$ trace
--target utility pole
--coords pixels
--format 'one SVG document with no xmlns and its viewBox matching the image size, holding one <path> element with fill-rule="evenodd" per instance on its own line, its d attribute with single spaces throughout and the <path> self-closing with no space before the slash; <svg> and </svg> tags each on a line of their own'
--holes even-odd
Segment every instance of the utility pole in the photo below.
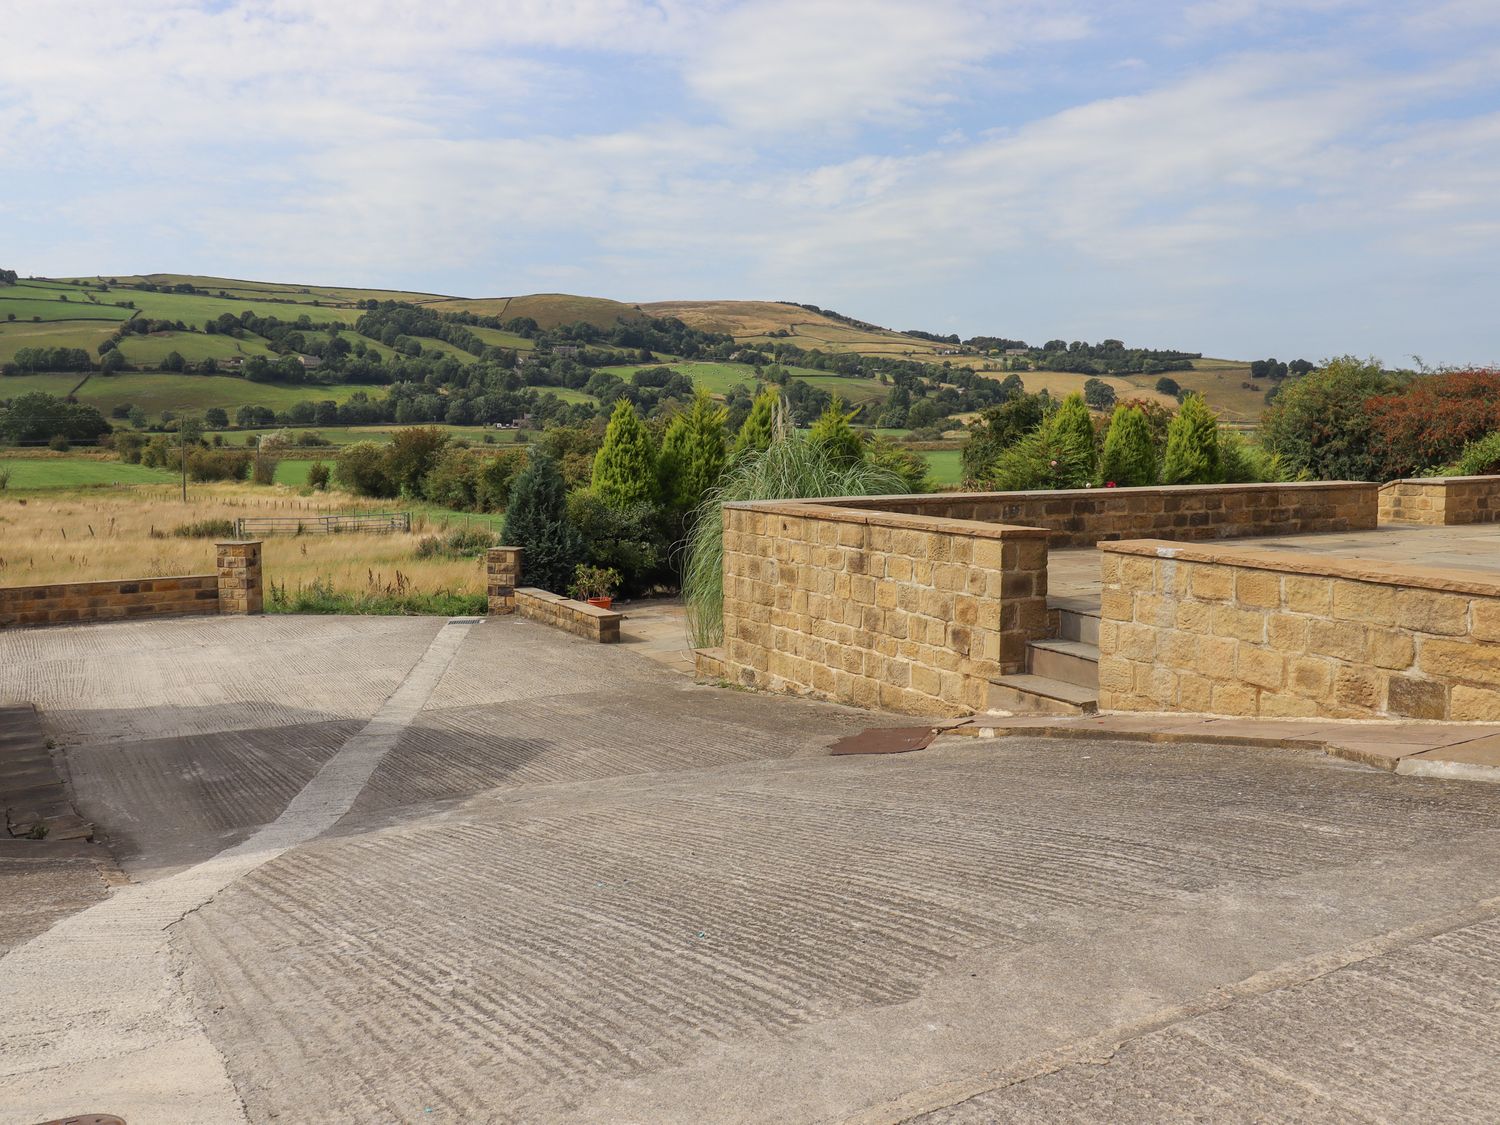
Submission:
<svg viewBox="0 0 1500 1125">
<path fill-rule="evenodd" d="M 186 484 L 187 480 L 186 463 L 186 453 L 187 435 L 185 427 L 179 425 L 180 451 L 181 487 L 181 499 L 186 504 Z"/>
</svg>

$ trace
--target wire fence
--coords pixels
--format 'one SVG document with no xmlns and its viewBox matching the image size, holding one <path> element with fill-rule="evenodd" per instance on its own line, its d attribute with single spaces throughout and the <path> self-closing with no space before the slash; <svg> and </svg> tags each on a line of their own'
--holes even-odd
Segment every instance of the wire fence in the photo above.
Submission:
<svg viewBox="0 0 1500 1125">
<path fill-rule="evenodd" d="M 263 537 L 269 535 L 295 535 L 355 533 L 384 533 L 407 532 L 411 531 L 411 512 L 358 512 L 320 515 L 239 517 L 235 522 L 236 538 Z"/>
</svg>

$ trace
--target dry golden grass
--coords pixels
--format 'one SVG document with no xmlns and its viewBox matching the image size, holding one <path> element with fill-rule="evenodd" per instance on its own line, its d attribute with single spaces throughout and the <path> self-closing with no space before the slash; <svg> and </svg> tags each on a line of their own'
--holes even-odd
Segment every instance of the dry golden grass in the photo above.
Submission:
<svg viewBox="0 0 1500 1125">
<path fill-rule="evenodd" d="M 190 486 L 188 503 L 182 503 L 176 487 L 156 485 L 40 493 L 23 498 L 0 499 L 0 586 L 20 586 L 56 582 L 211 573 L 215 564 L 214 539 L 176 538 L 170 532 L 183 523 L 251 516 L 401 508 L 400 501 L 370 502 L 336 493 L 303 498 L 287 490 L 222 484 Z M 264 579 L 292 590 L 320 578 L 330 580 L 336 591 L 363 592 L 373 583 L 382 587 L 394 583 L 398 570 L 413 592 L 480 593 L 484 588 L 483 561 L 416 558 L 419 538 L 443 530 L 443 520 L 417 514 L 410 534 L 346 534 L 265 537 L 263 555 Z M 447 522 L 461 526 L 463 516 L 453 516 Z M 168 537 L 153 538 L 153 529 Z"/>
</svg>

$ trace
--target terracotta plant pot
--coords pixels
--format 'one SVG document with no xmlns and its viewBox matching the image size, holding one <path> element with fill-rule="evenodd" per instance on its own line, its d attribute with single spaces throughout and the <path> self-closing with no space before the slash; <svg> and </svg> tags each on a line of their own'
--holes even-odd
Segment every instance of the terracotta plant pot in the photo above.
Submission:
<svg viewBox="0 0 1500 1125">
<path fill-rule="evenodd" d="M 608 610 L 612 608 L 612 596 L 596 596 L 587 599 L 588 604 L 603 609 Z"/>
</svg>

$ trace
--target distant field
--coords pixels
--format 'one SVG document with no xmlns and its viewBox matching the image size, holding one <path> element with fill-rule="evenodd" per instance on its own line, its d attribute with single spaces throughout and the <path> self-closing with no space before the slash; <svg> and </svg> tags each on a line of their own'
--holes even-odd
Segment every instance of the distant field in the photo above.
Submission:
<svg viewBox="0 0 1500 1125">
<path fill-rule="evenodd" d="M 204 321 L 217 318 L 226 312 L 238 316 L 247 310 L 261 316 L 271 316 L 292 322 L 302 315 L 308 315 L 314 322 L 331 321 L 351 324 L 362 315 L 362 310 L 329 306 L 315 307 L 233 297 L 228 299 L 208 296 L 120 289 L 112 290 L 108 299 L 126 299 L 134 301 L 142 315 L 155 319 L 180 320 L 200 327 Z"/>
<path fill-rule="evenodd" d="M 535 342 L 523 336 L 501 330 L 477 326 L 467 326 L 469 331 L 473 333 L 486 343 L 498 347 L 509 348 L 518 351 L 530 351 L 535 349 Z"/>
<path fill-rule="evenodd" d="M 889 388 L 876 380 L 842 376 L 820 375 L 798 376 L 811 385 L 839 397 L 850 407 L 871 403 L 883 400 L 888 396 Z"/>
<path fill-rule="evenodd" d="M 211 357 L 221 361 L 237 356 L 247 357 L 257 355 L 273 359 L 279 358 L 261 337 L 248 334 L 243 338 L 214 334 L 169 332 L 146 335 L 130 335 L 117 345 L 128 363 L 137 366 L 156 366 L 170 353 L 175 351 L 188 361 L 198 362 Z"/>
<path fill-rule="evenodd" d="M 934 484 L 940 487 L 950 487 L 959 483 L 961 479 L 961 450 L 933 450 L 921 452 L 921 456 L 928 462 L 930 478 Z"/>
<path fill-rule="evenodd" d="M 557 327 L 561 325 L 586 322 L 608 330 L 623 320 L 638 319 L 643 315 L 638 307 L 607 299 L 563 294 L 536 294 L 525 296 L 497 298 L 457 299 L 430 302 L 430 306 L 440 311 L 470 311 L 477 314 L 498 316 L 507 320 L 518 317 L 530 317 L 543 329 Z"/>
<path fill-rule="evenodd" d="M 57 347 L 82 348 L 90 353 L 91 358 L 97 359 L 97 346 L 115 333 L 117 322 L 100 320 L 88 321 L 71 320 L 36 323 L 25 321 L 6 323 L 0 316 L 0 363 L 11 361 L 19 349 L 29 347 Z M 0 398 L 6 393 L 0 388 Z"/>
<path fill-rule="evenodd" d="M 7 296 L 6 288 L 0 288 L 0 321 L 7 321 L 13 315 L 17 321 L 32 321 L 35 316 L 45 321 L 80 320 L 104 320 L 116 322 L 130 318 L 131 310 L 105 304 L 94 304 L 80 297 L 71 297 L 67 301 L 51 298 Z"/>
<path fill-rule="evenodd" d="M 106 413 L 116 404 L 135 404 L 153 416 L 164 410 L 198 412 L 216 405 L 232 413 L 241 405 L 252 404 L 280 410 L 302 401 L 344 401 L 360 389 L 377 398 L 384 393 L 384 388 L 347 385 L 290 385 L 253 383 L 237 376 L 160 373 L 126 373 L 109 376 L 94 375 L 77 394 L 78 401 L 97 407 Z M 59 374 L 13 376 L 0 379 L 0 398 L 37 391 L 64 396 L 83 376 L 67 373 Z"/>
<path fill-rule="evenodd" d="M 0 475 L 10 473 L 9 490 L 45 489 L 120 484 L 163 482 L 173 479 L 171 472 L 116 461 L 70 456 L 47 458 L 0 458 Z M 0 492 L 0 499 L 4 498 L 5 492 Z"/>
</svg>

